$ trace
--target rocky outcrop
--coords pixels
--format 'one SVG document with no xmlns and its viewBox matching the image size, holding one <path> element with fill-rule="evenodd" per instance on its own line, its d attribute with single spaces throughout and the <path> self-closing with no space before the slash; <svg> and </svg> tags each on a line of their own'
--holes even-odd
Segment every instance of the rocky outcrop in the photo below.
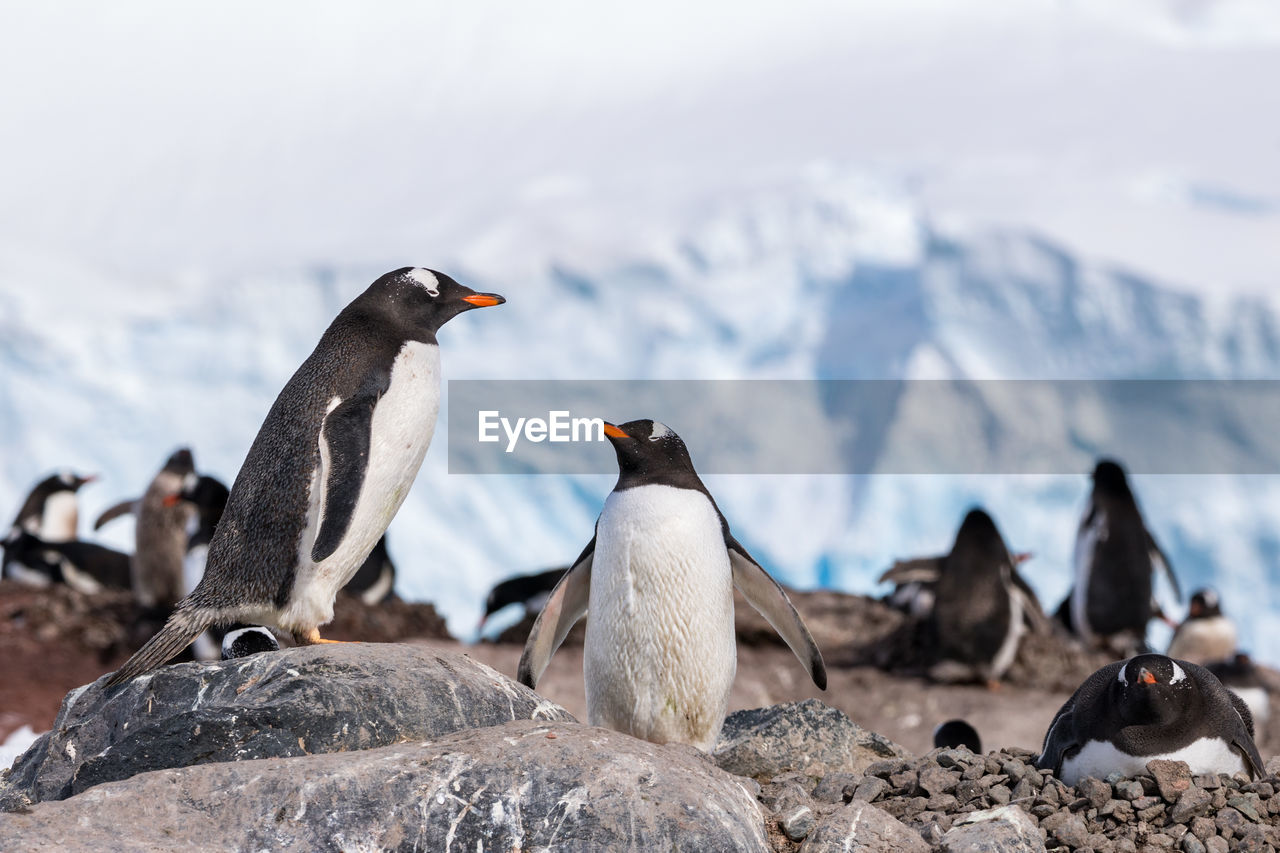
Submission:
<svg viewBox="0 0 1280 853">
<path fill-rule="evenodd" d="M 900 746 L 855 724 L 846 714 L 815 699 L 735 712 L 728 716 L 715 749 L 714 759 L 721 768 L 737 775 L 758 778 L 770 778 L 795 770 L 819 779 L 833 773 L 858 774 L 874 762 L 890 758 L 906 758 L 910 755 Z"/>
<path fill-rule="evenodd" d="M 65 798 L 105 782 L 118 781 L 146 771 L 211 763 L 362 750 L 400 742 L 431 739 L 463 729 L 491 726 L 518 719 L 572 721 L 568 712 L 486 666 L 460 654 L 411 645 L 350 644 L 296 648 L 217 663 L 192 663 L 169 666 L 104 693 L 101 680 L 67 695 L 52 730 L 17 760 L 0 790 L 0 809 L 11 810 L 36 802 Z"/>
<path fill-rule="evenodd" d="M 575 724 L 522 721 L 452 734 L 427 744 L 403 744 L 353 753 L 223 763 L 145 774 L 123 782 L 103 784 L 64 802 L 43 803 L 3 819 L 7 849 L 119 849 L 124 831 L 128 849 L 170 849 L 298 851 L 384 849 L 448 851 L 567 850 L 696 850 L 708 853 L 769 850 L 761 811 L 741 781 L 717 769 L 692 748 L 654 745 L 612 731 Z"/>
</svg>

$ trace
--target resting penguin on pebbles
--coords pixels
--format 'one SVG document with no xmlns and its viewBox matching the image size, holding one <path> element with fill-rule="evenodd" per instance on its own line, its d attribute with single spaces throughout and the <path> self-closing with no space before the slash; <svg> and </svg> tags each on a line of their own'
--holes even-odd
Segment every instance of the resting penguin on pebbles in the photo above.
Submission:
<svg viewBox="0 0 1280 853">
<path fill-rule="evenodd" d="M 535 688 L 550 658 L 574 623 L 589 610 L 584 653 L 584 675 L 589 724 L 609 727 L 656 743 L 685 743 L 710 751 L 723 724 L 736 667 L 733 591 L 734 585 L 785 639 L 819 688 L 826 688 L 826 671 L 820 652 L 786 594 L 733 536 L 727 522 L 695 471 L 684 442 L 668 427 L 648 419 L 618 425 L 606 424 L 604 430 L 616 452 L 620 476 L 597 521 L 595 535 L 553 591 L 531 631 L 519 665 L 518 679 Z"/>
<path fill-rule="evenodd" d="M 1144 773 L 1147 762 L 1155 759 L 1184 760 L 1195 774 L 1247 772 L 1252 779 L 1264 776 L 1264 764 L 1255 744 L 1252 718 L 1245 704 L 1204 667 L 1156 654 L 1146 654 L 1105 666 L 1090 676 L 1056 714 L 1046 735 L 1036 767 L 1050 770 L 1069 786 L 1086 776 L 1102 779 L 1115 772 L 1127 777 Z"/>
<path fill-rule="evenodd" d="M 1202 665 L 1229 660 L 1236 653 L 1237 641 L 1237 631 L 1233 622 L 1223 614 L 1217 592 L 1210 588 L 1196 590 L 1191 597 L 1187 618 L 1176 628 L 1167 652 L 1170 657 L 1188 660 Z"/>
<path fill-rule="evenodd" d="M 61 560 L 56 553 L 28 551 L 29 559 L 25 562 L 16 556 L 17 550 L 14 546 L 24 532 L 46 543 L 75 541 L 78 533 L 78 491 L 84 485 L 97 479 L 95 475 L 82 476 L 69 471 L 62 471 L 46 478 L 35 485 L 24 502 L 4 539 L 4 556 L 0 560 L 0 576 L 37 586 L 45 586 L 57 579 L 56 564 Z"/>
<path fill-rule="evenodd" d="M 332 620 L 335 597 L 368 556 L 408 493 L 434 432 L 440 397 L 440 357 L 436 333 L 445 322 L 468 309 L 502 304 L 502 296 L 475 292 L 443 274 L 420 268 L 402 268 L 381 277 L 337 315 L 313 352 L 286 385 L 269 412 L 236 479 L 209 548 L 204 576 L 159 632 L 107 681 L 110 687 L 164 664 L 209 626 L 239 622 L 269 626 L 292 635 L 301 644 L 322 642 L 318 627 Z"/>
</svg>

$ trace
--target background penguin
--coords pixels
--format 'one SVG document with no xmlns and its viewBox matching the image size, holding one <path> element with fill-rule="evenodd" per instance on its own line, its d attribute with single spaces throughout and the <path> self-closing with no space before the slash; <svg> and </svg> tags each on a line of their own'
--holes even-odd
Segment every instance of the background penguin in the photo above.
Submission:
<svg viewBox="0 0 1280 853">
<path fill-rule="evenodd" d="M 1260 670 L 1249 655 L 1245 653 L 1238 653 L 1228 660 L 1210 663 L 1205 667 L 1220 680 L 1222 684 L 1238 696 L 1248 707 L 1253 718 L 1254 727 L 1259 734 L 1266 731 L 1270 715 L 1270 688 Z"/>
<path fill-rule="evenodd" d="M 1114 461 L 1100 460 L 1092 475 L 1094 486 L 1078 530 L 1075 551 L 1075 581 L 1069 599 L 1070 623 L 1075 633 L 1089 644 L 1101 642 L 1129 651 L 1146 649 L 1145 639 L 1147 624 L 1154 615 L 1152 575 L 1156 562 L 1162 566 L 1179 600 L 1182 595 L 1168 561 L 1146 526 L 1123 469 Z"/>
<path fill-rule="evenodd" d="M 105 588 L 123 590 L 131 589 L 130 555 L 95 543 L 78 540 L 59 542 L 47 542 L 23 530 L 12 538 L 7 546 L 17 562 L 29 566 L 38 566 L 53 581 L 62 582 L 83 593 L 94 594 Z"/>
<path fill-rule="evenodd" d="M 502 296 L 478 293 L 437 272 L 405 267 L 382 276 L 337 315 L 314 350 L 288 382 L 270 410 L 237 477 L 210 547 L 204 575 L 196 589 L 181 602 L 163 629 L 110 678 L 108 687 L 164 664 L 209 626 L 239 621 L 269 626 L 291 634 L 299 643 L 321 642 L 318 628 L 332 619 L 335 597 L 372 550 L 409 491 L 434 432 L 440 393 L 440 363 L 436 332 L 448 320 L 468 309 L 502 304 Z"/>
<path fill-rule="evenodd" d="M 1204 665 L 1214 662 L 1227 661 L 1235 654 L 1237 645 L 1237 631 L 1233 622 L 1222 613 L 1218 593 L 1209 587 L 1195 591 L 1191 598 L 1187 617 L 1176 629 L 1167 651 L 1168 656 Z"/>
<path fill-rule="evenodd" d="M 366 606 L 376 606 L 394 595 L 394 587 L 396 571 L 387 549 L 385 533 L 343 589 L 346 593 L 359 597 Z"/>
<path fill-rule="evenodd" d="M 1065 784 L 1074 785 L 1086 775 L 1104 779 L 1113 772 L 1129 777 L 1145 772 L 1146 762 L 1158 758 L 1187 761 L 1193 774 L 1247 772 L 1253 779 L 1262 777 L 1264 764 L 1254 742 L 1252 718 L 1245 704 L 1204 667 L 1158 654 L 1146 654 L 1104 666 L 1088 678 L 1054 716 L 1035 766 L 1052 770 Z"/>
<path fill-rule="evenodd" d="M 1038 631 L 1048 631 L 1048 623 L 1034 594 L 1016 569 L 1017 558 L 1009 551 L 992 518 L 984 511 L 975 507 L 966 514 L 950 552 L 941 558 L 899 562 L 880 579 L 919 584 L 929 589 L 933 600 L 924 634 L 933 659 L 938 661 L 929 672 L 936 680 L 951 681 L 977 678 L 994 685 L 1013 662 L 1027 621 Z"/>
<path fill-rule="evenodd" d="M 203 576 L 209 546 L 228 499 L 229 491 L 221 481 L 209 475 L 197 475 L 194 471 L 184 476 L 182 492 L 164 498 L 164 506 L 171 507 L 183 500 L 192 508 L 187 524 L 187 540 L 183 563 L 183 588 L 188 591 L 193 590 Z M 193 654 L 197 660 L 216 660 L 221 654 L 221 631 L 215 628 L 204 632 L 194 641 Z M 153 628 L 146 637 L 155 632 Z"/>
<path fill-rule="evenodd" d="M 515 576 L 502 581 L 494 586 L 486 596 L 485 609 L 479 622 L 478 631 L 482 631 L 489 617 L 508 606 L 518 604 L 524 607 L 526 614 L 536 614 L 542 610 L 552 590 L 568 570 L 566 566 L 534 574 Z"/>
<path fill-rule="evenodd" d="M 274 635 L 267 628 L 256 626 L 238 628 L 227 632 L 222 639 L 220 656 L 222 660 L 230 660 L 262 652 L 279 650 L 280 646 Z"/>
<path fill-rule="evenodd" d="M 935 729 L 933 733 L 934 749 L 966 747 L 975 755 L 982 755 L 981 740 L 979 734 L 973 726 L 963 719 L 953 719 L 940 724 Z"/>
<path fill-rule="evenodd" d="M 46 542 L 62 542 L 76 540 L 78 533 L 78 504 L 77 493 L 82 486 L 96 480 L 96 475 L 82 476 L 70 471 L 61 471 L 40 481 L 33 487 L 16 516 L 4 540 L 4 554 L 0 561 L 0 576 L 43 586 L 52 582 L 48 567 L 58 559 L 49 553 L 42 559 L 40 553 L 25 549 L 30 565 L 19 560 L 10 545 L 24 531 Z"/>
<path fill-rule="evenodd" d="M 679 742 L 710 750 L 722 727 L 737 663 L 732 589 L 735 585 L 787 642 L 820 688 L 826 689 L 826 670 L 818 647 L 783 590 L 732 535 L 727 522 L 696 473 L 684 443 L 671 429 L 650 419 L 603 427 L 616 452 L 620 476 L 598 519 L 595 536 L 555 588 L 532 629 L 519 665 L 518 680 L 534 688 L 550 657 L 574 623 L 590 608 L 584 651 L 584 675 L 589 722 L 658 743 Z"/>
</svg>

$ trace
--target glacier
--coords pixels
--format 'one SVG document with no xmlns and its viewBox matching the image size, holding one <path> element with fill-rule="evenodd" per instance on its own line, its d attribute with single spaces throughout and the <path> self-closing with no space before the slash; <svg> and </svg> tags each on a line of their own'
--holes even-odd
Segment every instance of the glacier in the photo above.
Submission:
<svg viewBox="0 0 1280 853">
<path fill-rule="evenodd" d="M 1110 267 L 1040 233 L 1011 227 L 964 228 L 933 221 L 904 186 L 853 172 L 822 170 L 800 178 L 709 195 L 677 217 L 642 217 L 619 200 L 551 192 L 475 227 L 449 257 L 400 260 L 445 270 L 473 288 L 504 293 L 507 305 L 451 323 L 440 333 L 445 379 L 858 379 L 863 378 L 1280 379 L 1280 314 L 1270 296 L 1191 293 L 1136 270 Z M 274 397 L 340 308 L 389 267 L 325 265 L 257 273 L 127 276 L 9 246 L 0 251 L 0 512 L 14 512 L 31 484 L 55 467 L 97 472 L 102 480 L 81 492 L 82 532 L 99 510 L 140 492 L 174 447 L 190 445 L 199 469 L 230 482 Z M 896 558 L 946 551 L 967 506 L 988 507 L 1013 548 L 1035 553 L 1024 573 L 1050 611 L 1068 588 L 1075 527 L 1089 486 L 1082 471 L 1005 475 L 713 476 L 705 478 L 741 541 L 785 584 L 875 593 L 875 577 Z M 488 587 L 506 576 L 566 563 L 583 548 L 612 476 L 472 476 L 448 473 L 445 414 L 413 491 L 388 532 L 402 597 L 435 602 L 457 636 L 472 637 Z M 1247 648 L 1262 660 L 1280 664 L 1280 636 L 1265 627 L 1280 614 L 1280 477 L 1137 474 L 1133 486 L 1187 593 L 1203 583 L 1217 586 Z M 1049 407 L 1044 416 L 1054 430 L 1084 424 L 1090 413 Z M 103 530 L 106 544 L 131 547 L 128 522 Z M 645 417 L 646 412 L 601 412 L 614 421 Z M 887 441 L 901 412 L 887 412 Z M 1163 587 L 1159 593 L 1174 614 L 1182 613 Z M 1158 648 L 1166 638 L 1153 625 L 1151 639 Z"/>
</svg>

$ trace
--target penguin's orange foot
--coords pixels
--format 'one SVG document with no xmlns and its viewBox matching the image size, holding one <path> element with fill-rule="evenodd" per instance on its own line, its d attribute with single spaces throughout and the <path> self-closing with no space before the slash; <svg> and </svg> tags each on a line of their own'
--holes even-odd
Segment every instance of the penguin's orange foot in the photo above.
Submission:
<svg viewBox="0 0 1280 853">
<path fill-rule="evenodd" d="M 988 679 L 985 684 L 986 689 L 991 692 L 999 692 L 1002 688 L 1002 683 L 996 679 Z"/>
<path fill-rule="evenodd" d="M 300 633 L 296 633 L 294 636 L 295 641 L 301 645 L 322 644 L 340 644 L 350 642 L 345 641 L 326 639 L 321 637 L 318 629 L 314 628 L 306 632 Z"/>
</svg>

